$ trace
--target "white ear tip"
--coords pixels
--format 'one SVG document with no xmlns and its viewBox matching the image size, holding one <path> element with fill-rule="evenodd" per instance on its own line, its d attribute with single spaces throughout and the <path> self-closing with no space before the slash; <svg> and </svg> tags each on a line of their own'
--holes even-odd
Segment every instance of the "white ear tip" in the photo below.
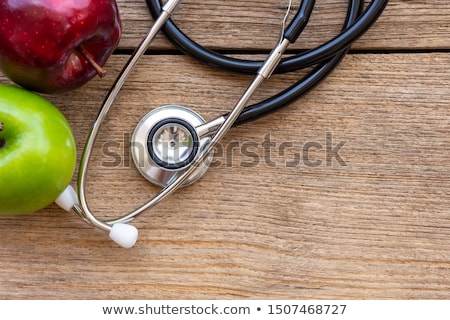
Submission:
<svg viewBox="0 0 450 320">
<path fill-rule="evenodd" d="M 110 231 L 109 235 L 112 240 L 121 246 L 125 248 L 130 248 L 134 246 L 137 240 L 138 236 L 138 230 L 134 226 L 122 223 L 115 223 Z"/>
<path fill-rule="evenodd" d="M 74 206 L 78 204 L 78 199 L 77 195 L 75 191 L 71 185 L 68 185 L 65 190 L 61 193 L 55 201 L 56 204 L 66 211 L 70 211 Z"/>
</svg>

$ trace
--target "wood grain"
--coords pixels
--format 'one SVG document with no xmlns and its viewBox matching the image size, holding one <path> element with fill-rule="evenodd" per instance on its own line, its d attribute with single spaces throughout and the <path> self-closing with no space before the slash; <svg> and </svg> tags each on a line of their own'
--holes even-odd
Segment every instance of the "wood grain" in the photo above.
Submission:
<svg viewBox="0 0 450 320">
<path fill-rule="evenodd" d="M 276 113 L 231 131 L 217 150 L 213 168 L 197 183 L 181 191 L 134 221 L 141 233 L 136 248 L 124 250 L 111 243 L 106 235 L 52 205 L 37 213 L 22 217 L 0 217 L 0 299 L 298 299 L 450 299 L 450 115 L 448 107 L 450 103 L 450 54 L 444 52 L 392 53 L 357 53 L 349 55 L 328 79 L 306 96 Z M 90 207 L 104 217 L 110 217 L 133 208 L 159 190 L 140 177 L 130 158 L 129 137 L 135 125 L 143 115 L 157 106 L 175 103 L 191 107 L 209 119 L 230 109 L 250 80 L 247 76 L 224 73 L 177 54 L 149 54 L 143 58 L 126 84 L 102 130 L 93 155 L 88 185 Z M 449 6 L 442 1 L 391 1 L 383 21 L 358 44 L 359 48 L 388 49 L 396 43 L 389 37 L 401 31 L 399 51 L 410 42 L 418 49 L 427 42 L 435 48 L 446 46 L 437 29 L 434 39 L 426 39 L 424 34 L 433 30 Z M 107 63 L 108 77 L 95 79 L 82 88 L 67 94 L 46 96 L 66 115 L 73 128 L 80 154 L 90 126 L 106 93 L 128 56 L 116 54 Z M 136 29 L 124 37 L 123 48 L 132 43 L 146 26 L 142 1 L 119 1 L 126 25 L 134 24 Z M 202 24 L 196 15 L 216 4 L 217 12 L 209 18 L 218 21 L 220 9 L 236 10 L 233 1 L 208 4 L 198 8 L 186 1 L 178 17 L 186 16 L 186 23 Z M 411 20 L 414 12 L 404 8 L 419 8 L 438 17 L 423 29 L 414 21 L 411 32 L 392 23 L 401 16 L 402 9 Z M 258 93 L 255 99 L 261 99 L 291 84 L 301 74 L 274 76 Z M 337 2 L 324 0 L 319 7 L 325 14 L 328 4 L 336 3 L 334 16 L 344 12 Z M 270 41 L 262 32 L 254 43 L 265 47 Z M 199 37 L 210 32 L 208 21 L 205 28 L 195 27 Z M 237 36 L 229 45 L 238 47 L 247 39 Z M 386 46 L 376 35 L 381 29 L 387 33 Z M 157 46 L 167 46 L 161 37 Z M 271 6 L 261 0 L 261 8 Z"/>
<path fill-rule="evenodd" d="M 255 1 L 233 0 L 213 0 L 202 3 L 192 0 L 184 0 L 172 18 L 186 34 L 205 46 L 220 50 L 267 50 L 277 41 L 281 28 L 281 22 L 288 4 L 288 0 L 261 0 Z M 387 8 L 375 26 L 353 45 L 353 49 L 364 50 L 374 50 L 449 49 L 448 35 L 450 16 L 450 2 L 440 0 L 390 0 Z M 307 28 L 294 48 L 302 49 L 314 47 L 335 36 L 342 26 L 347 8 L 348 0 L 317 0 L 314 13 Z M 131 48 L 138 44 L 146 33 L 152 20 L 143 0 L 118 0 L 122 15 L 124 32 L 120 47 Z M 161 35 L 151 49 L 162 49 L 173 48 Z"/>
</svg>

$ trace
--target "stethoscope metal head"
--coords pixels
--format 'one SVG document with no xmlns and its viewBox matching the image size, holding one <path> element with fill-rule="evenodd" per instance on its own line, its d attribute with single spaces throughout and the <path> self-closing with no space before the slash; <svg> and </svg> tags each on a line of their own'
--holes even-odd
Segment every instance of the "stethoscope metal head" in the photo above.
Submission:
<svg viewBox="0 0 450 320">
<path fill-rule="evenodd" d="M 196 128 L 201 128 L 206 122 L 201 116 L 194 111 L 184 107 L 176 105 L 169 105 L 153 110 L 143 117 L 136 127 L 131 140 L 131 150 L 134 162 L 139 172 L 147 179 L 158 186 L 165 187 L 192 162 L 198 152 L 210 141 L 210 136 L 202 137 Z M 183 186 L 191 184 L 199 179 L 207 170 L 213 157 L 213 151 L 207 157 L 189 177 L 183 182 Z"/>
</svg>

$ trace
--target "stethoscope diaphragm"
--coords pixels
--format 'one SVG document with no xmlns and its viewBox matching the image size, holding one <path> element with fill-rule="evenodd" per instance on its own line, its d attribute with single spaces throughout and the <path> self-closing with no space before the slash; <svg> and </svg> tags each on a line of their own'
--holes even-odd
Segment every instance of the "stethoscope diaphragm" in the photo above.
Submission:
<svg viewBox="0 0 450 320">
<path fill-rule="evenodd" d="M 159 186 L 165 187 L 175 178 L 192 162 L 199 150 L 211 140 L 209 136 L 204 137 L 200 136 L 196 129 L 207 123 L 199 114 L 194 111 L 184 107 L 176 105 L 168 105 L 153 110 L 143 117 L 136 127 L 132 136 L 131 143 L 131 152 L 135 165 L 139 171 L 146 179 Z M 213 158 L 213 151 L 207 157 L 205 161 L 202 161 L 197 169 L 184 181 L 183 186 L 191 184 L 199 179 L 207 170 Z"/>
</svg>

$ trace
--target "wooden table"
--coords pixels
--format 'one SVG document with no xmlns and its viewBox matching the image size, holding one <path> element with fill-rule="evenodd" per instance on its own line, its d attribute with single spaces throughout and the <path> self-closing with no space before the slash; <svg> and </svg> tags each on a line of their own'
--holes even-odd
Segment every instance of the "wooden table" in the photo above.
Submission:
<svg viewBox="0 0 450 320">
<path fill-rule="evenodd" d="M 0 298 L 7 299 L 219 299 L 237 298 L 260 299 L 450 299 L 450 67 L 449 40 L 450 2 L 440 0 L 416 1 L 391 0 L 384 14 L 373 28 L 354 44 L 352 51 L 330 77 L 309 94 L 280 111 L 250 124 L 233 129 L 220 146 L 213 168 L 196 184 L 181 190 L 153 210 L 136 219 L 134 224 L 140 229 L 140 237 L 135 249 L 120 249 L 107 236 L 53 205 L 32 215 L 0 218 Z M 174 103 L 194 108 L 208 120 L 230 109 L 252 78 L 215 70 L 181 54 L 161 34 L 127 82 L 101 132 L 92 161 L 88 184 L 89 204 L 101 217 L 111 217 L 134 208 L 159 190 L 139 175 L 132 162 L 129 147 L 130 134 L 141 117 L 157 106 Z M 287 1 L 199 1 L 185 0 L 173 18 L 192 37 L 208 47 L 253 58 L 267 52 L 277 40 Z M 108 77 L 95 79 L 82 88 L 68 94 L 47 96 L 66 116 L 73 127 L 80 156 L 90 126 L 108 89 L 129 56 L 151 25 L 151 19 L 143 0 L 118 0 L 123 22 L 123 35 L 119 49 L 107 63 Z M 311 23 L 294 49 L 299 50 L 316 46 L 337 32 L 345 15 L 346 0 L 323 0 L 318 2 Z M 273 77 L 258 93 L 256 99 L 264 98 L 292 83 L 301 73 Z"/>
</svg>

